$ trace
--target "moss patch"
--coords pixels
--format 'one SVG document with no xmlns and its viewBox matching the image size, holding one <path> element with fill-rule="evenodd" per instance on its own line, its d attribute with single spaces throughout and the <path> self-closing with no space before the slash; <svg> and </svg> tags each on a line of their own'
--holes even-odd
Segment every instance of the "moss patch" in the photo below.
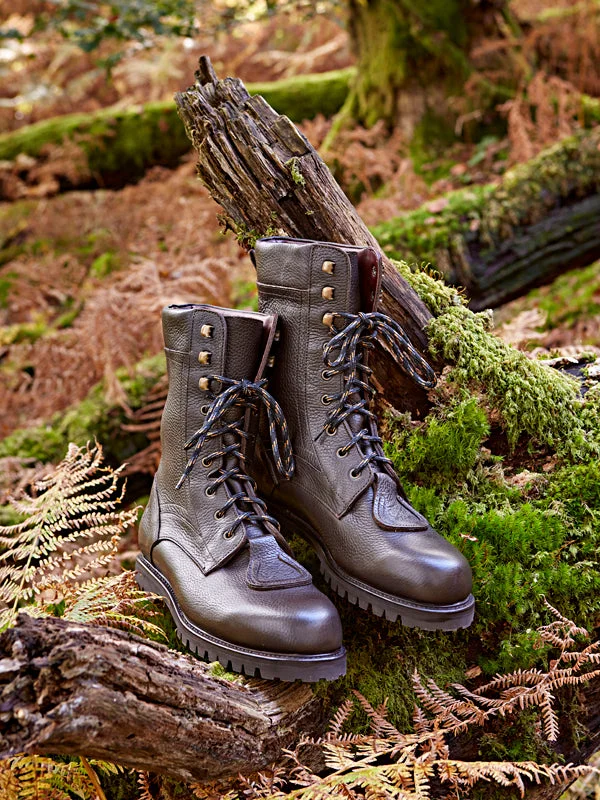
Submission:
<svg viewBox="0 0 600 800">
<path fill-rule="evenodd" d="M 426 205 L 412 212 L 374 227 L 373 232 L 384 250 L 391 256 L 410 263 L 432 262 L 452 280 L 455 276 L 455 265 L 460 263 L 461 252 L 468 248 L 484 254 L 512 236 L 516 229 L 539 222 L 551 211 L 571 202 L 597 193 L 600 188 L 600 128 L 590 131 L 582 131 L 545 150 L 533 159 L 508 171 L 499 185 L 488 185 L 459 190 L 447 194 L 447 206 L 436 214 L 429 211 Z"/>
<path fill-rule="evenodd" d="M 63 457 L 69 441 L 82 446 L 89 441 L 97 440 L 102 444 L 111 463 L 123 463 L 145 444 L 134 435 L 122 436 L 121 425 L 126 419 L 123 407 L 106 402 L 104 386 L 101 382 L 92 389 L 85 399 L 53 417 L 46 424 L 16 430 L 0 442 L 0 457 L 11 456 L 43 462 L 56 462 Z M 162 354 L 141 361 L 131 373 L 122 370 L 117 374 L 127 398 L 127 404 L 132 408 L 140 407 L 148 391 L 165 371 L 164 358 Z"/>
</svg>

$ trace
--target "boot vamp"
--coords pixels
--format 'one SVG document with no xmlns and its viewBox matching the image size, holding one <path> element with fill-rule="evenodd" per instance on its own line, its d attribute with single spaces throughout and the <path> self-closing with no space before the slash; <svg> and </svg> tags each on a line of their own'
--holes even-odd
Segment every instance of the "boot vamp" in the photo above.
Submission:
<svg viewBox="0 0 600 800">
<path fill-rule="evenodd" d="M 236 645 L 273 653 L 318 654 L 337 651 L 342 646 L 342 631 L 338 612 L 330 601 L 310 583 L 293 587 L 266 589 L 251 588 L 248 584 L 249 547 L 242 550 L 234 559 L 215 571 L 205 575 L 190 556 L 173 541 L 162 540 L 153 549 L 153 563 L 168 580 L 186 617 L 204 631 Z"/>
<path fill-rule="evenodd" d="M 385 527 L 374 516 L 374 490 L 371 486 L 341 519 L 337 518 L 322 501 L 306 492 L 296 481 L 279 486 L 276 503 L 287 506 L 308 523 L 331 559 L 347 574 L 359 581 L 391 595 L 420 602 L 445 605 L 464 600 L 472 590 L 472 574 L 468 561 L 454 546 L 438 533 L 400 497 L 396 508 L 387 503 L 385 509 L 379 508 L 378 516 L 384 521 Z"/>
</svg>

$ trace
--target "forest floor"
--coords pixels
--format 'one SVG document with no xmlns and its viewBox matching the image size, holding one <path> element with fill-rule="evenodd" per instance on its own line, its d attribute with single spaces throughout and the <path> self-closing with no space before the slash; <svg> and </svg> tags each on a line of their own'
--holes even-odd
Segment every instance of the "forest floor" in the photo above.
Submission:
<svg viewBox="0 0 600 800">
<path fill-rule="evenodd" d="M 3 441 L 22 428 L 56 427 L 52 419 L 86 400 L 99 384 L 107 404 L 130 414 L 131 394 L 124 390 L 124 373 L 134 384 L 140 364 L 162 352 L 160 309 L 170 302 L 204 302 L 253 308 L 256 304 L 253 267 L 231 232 L 222 230 L 217 208 L 196 177 L 192 152 L 173 170 L 155 166 L 136 184 L 117 190 L 99 188 L 56 194 L 56 187 L 36 187 L 20 199 L 0 205 L 0 457 Z M 310 24 L 292 17 L 283 27 L 280 21 L 247 24 L 228 34 L 191 41 L 166 41 L 158 52 L 133 51 L 116 67 L 110 82 L 94 60 L 70 44 L 51 38 L 31 59 L 26 45 L 9 44 L 0 64 L 0 130 L 9 130 L 59 114 L 166 99 L 191 82 L 199 54 L 208 52 L 220 76 L 234 74 L 252 82 L 345 67 L 354 62 L 345 31 L 336 19 Z M 457 188 L 495 182 L 523 156 L 523 130 L 518 128 L 416 156 L 398 134 L 389 139 L 381 127 L 344 131 L 324 158 L 368 225 L 374 225 L 427 203 L 433 219 L 446 206 L 445 193 Z M 600 357 L 600 261 L 531 291 L 494 311 L 495 334 L 533 358 L 578 357 L 582 351 Z M 496 463 L 502 460 L 484 436 L 474 444 L 473 468 L 478 480 L 467 479 L 464 505 L 452 485 L 422 489 L 423 504 L 431 501 L 426 492 L 440 490 L 439 520 L 454 532 L 452 513 L 463 514 L 467 524 L 494 527 L 492 496 L 495 492 L 517 524 L 528 529 L 541 482 L 554 470 L 555 460 L 514 466 L 506 457 L 504 475 Z M 371 633 L 361 622 L 364 647 L 355 656 L 352 679 L 367 696 L 371 687 L 378 702 L 400 674 L 398 665 L 380 664 L 381 682 L 360 676 Z M 38 471 L 34 448 L 24 473 L 9 456 L 0 467 L 0 502 Z M 316 148 L 322 144 L 332 122 L 319 116 L 299 126 Z M 522 658 L 530 652 L 516 627 L 493 620 L 508 636 L 502 658 L 506 659 L 523 645 Z M 134 531 L 121 543 L 119 563 L 130 566 L 136 543 Z M 572 790 L 571 798 L 593 798 L 600 790 L 589 784 Z M 531 135 L 527 152 L 531 155 L 548 142 L 549 132 L 541 136 Z M 147 474 L 132 497 L 137 502 L 148 492 Z M 408 639 L 400 635 L 389 652 L 401 653 Z M 584 521 L 598 531 L 598 511 Z M 521 621 L 529 634 L 529 605 Z M 480 504 L 476 494 L 483 486 L 488 493 Z M 465 654 L 464 668 L 475 669 Z M 505 667 L 509 661 L 498 661 L 493 668 Z"/>
</svg>

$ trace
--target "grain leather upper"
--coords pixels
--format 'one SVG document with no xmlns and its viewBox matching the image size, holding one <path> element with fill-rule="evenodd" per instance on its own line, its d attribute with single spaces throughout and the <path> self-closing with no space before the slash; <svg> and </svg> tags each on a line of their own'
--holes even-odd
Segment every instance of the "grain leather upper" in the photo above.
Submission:
<svg viewBox="0 0 600 800">
<path fill-rule="evenodd" d="M 291 481 L 281 482 L 270 468 L 259 443 L 254 455 L 260 491 L 279 506 L 289 508 L 318 534 L 320 543 L 342 572 L 383 592 L 424 603 L 450 604 L 464 600 L 471 592 L 471 569 L 462 554 L 440 535 L 409 504 L 390 464 L 372 461 L 366 468 L 356 471 L 369 448 L 379 446 L 366 442 L 345 449 L 352 436 L 365 427 L 370 435 L 376 435 L 375 423 L 360 413 L 351 414 L 335 430 L 324 429 L 331 396 L 343 392 L 344 374 L 332 374 L 324 362 L 323 349 L 331 338 L 331 315 L 372 310 L 377 301 L 380 279 L 378 254 L 369 249 L 338 244 L 277 238 L 258 240 L 253 257 L 257 271 L 260 312 L 279 317 L 280 339 L 275 352 L 275 365 L 269 374 L 270 390 L 283 408 L 290 429 L 297 469 Z"/>
<path fill-rule="evenodd" d="M 221 512 L 229 497 L 240 491 L 245 493 L 244 509 L 260 512 L 250 480 L 230 478 L 211 492 L 220 467 L 229 468 L 237 458 L 235 453 L 214 457 L 224 446 L 236 441 L 232 432 L 206 438 L 199 459 L 177 489 L 190 455 L 183 447 L 203 424 L 209 404 L 220 390 L 213 376 L 254 381 L 263 371 L 276 324 L 272 316 L 199 305 L 168 306 L 162 314 L 169 381 L 169 391 L 161 426 L 162 457 L 140 527 L 139 542 L 143 554 L 167 578 L 185 615 L 203 630 L 240 646 L 281 653 L 318 653 L 334 651 L 341 647 L 341 627 L 338 614 L 328 599 L 312 585 L 310 574 L 294 560 L 279 532 L 268 520 L 248 521 L 235 525 L 240 500 Z M 243 420 L 246 429 L 251 412 L 235 407 L 226 412 L 225 424 Z"/>
</svg>

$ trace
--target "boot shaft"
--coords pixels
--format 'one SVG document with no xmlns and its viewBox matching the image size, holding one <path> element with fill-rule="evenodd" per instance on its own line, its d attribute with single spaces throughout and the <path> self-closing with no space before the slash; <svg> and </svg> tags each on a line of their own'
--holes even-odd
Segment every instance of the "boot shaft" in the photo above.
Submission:
<svg viewBox="0 0 600 800">
<path fill-rule="evenodd" d="M 175 485 L 184 471 L 188 459 L 183 446 L 201 426 L 215 387 L 210 380 L 215 374 L 238 380 L 256 380 L 264 369 L 275 326 L 274 318 L 262 314 L 218 308 L 213 306 L 185 304 L 165 307 L 162 316 L 169 387 L 161 425 L 162 472 L 168 471 L 168 482 Z M 220 442 L 215 438 L 206 442 L 204 456 L 220 448 Z"/>
<path fill-rule="evenodd" d="M 254 253 L 259 293 L 259 307 L 263 313 L 279 315 L 280 339 L 275 352 L 275 366 L 269 375 L 270 389 L 282 404 L 289 426 L 296 457 L 297 471 L 307 483 L 313 483 L 317 495 L 330 494 L 327 500 L 338 514 L 343 514 L 373 479 L 368 469 L 357 475 L 354 471 L 362 459 L 357 448 L 352 448 L 340 462 L 339 452 L 353 435 L 351 418 L 334 431 L 324 430 L 330 396 L 343 392 L 344 380 L 342 373 L 330 374 L 323 360 L 323 348 L 331 338 L 336 313 L 372 311 L 378 299 L 381 269 L 379 256 L 372 249 L 337 244 L 273 238 L 258 240 Z M 322 473 L 339 476 L 335 484 L 323 484 Z"/>
</svg>

